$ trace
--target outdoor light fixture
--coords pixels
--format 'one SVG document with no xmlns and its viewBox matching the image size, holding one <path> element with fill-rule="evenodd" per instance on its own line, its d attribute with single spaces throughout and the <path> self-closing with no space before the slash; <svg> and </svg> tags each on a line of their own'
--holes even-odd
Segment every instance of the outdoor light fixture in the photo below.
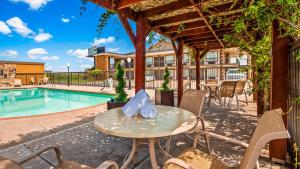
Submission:
<svg viewBox="0 0 300 169">
<path fill-rule="evenodd" d="M 70 86 L 70 77 L 69 79 L 70 75 L 69 77 L 70 69 L 70 63 L 67 63 L 68 76 L 67 74 L 68 81 L 66 82 L 68 82 L 68 86 Z"/>
</svg>

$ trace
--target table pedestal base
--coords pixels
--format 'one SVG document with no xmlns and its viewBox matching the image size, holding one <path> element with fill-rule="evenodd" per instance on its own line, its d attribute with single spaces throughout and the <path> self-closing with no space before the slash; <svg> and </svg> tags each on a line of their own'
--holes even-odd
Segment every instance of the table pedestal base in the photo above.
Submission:
<svg viewBox="0 0 300 169">
<path fill-rule="evenodd" d="M 164 150 L 161 145 L 158 138 L 150 138 L 148 139 L 133 139 L 132 149 L 128 157 L 120 169 L 126 169 L 127 167 L 133 159 L 138 149 L 138 145 L 141 144 L 148 144 L 149 151 L 150 155 L 150 159 L 151 163 L 153 169 L 159 169 L 159 167 L 157 163 L 155 152 L 155 143 L 158 143 L 158 149 L 161 153 L 170 158 L 172 158 L 172 156 L 167 152 L 169 148 L 170 144 L 168 139 L 167 147 L 167 151 Z"/>
</svg>

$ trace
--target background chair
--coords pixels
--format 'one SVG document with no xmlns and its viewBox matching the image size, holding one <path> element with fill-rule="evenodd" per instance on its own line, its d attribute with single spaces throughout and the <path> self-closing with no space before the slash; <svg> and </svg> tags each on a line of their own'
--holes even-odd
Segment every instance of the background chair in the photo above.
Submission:
<svg viewBox="0 0 300 169">
<path fill-rule="evenodd" d="M 22 85 L 22 80 L 20 79 L 15 79 L 14 82 L 13 86 L 16 87 L 21 87 Z"/>
<path fill-rule="evenodd" d="M 238 105 L 239 104 L 239 100 L 238 96 L 244 94 L 246 100 L 246 104 L 248 105 L 248 101 L 247 96 L 245 89 L 245 87 L 247 80 L 239 80 L 236 85 L 235 92 L 236 97 L 237 101 Z"/>
<path fill-rule="evenodd" d="M 30 78 L 30 83 L 31 85 L 35 85 L 35 78 L 33 77 Z"/>
<path fill-rule="evenodd" d="M 235 81 L 224 81 L 221 85 L 220 90 L 218 94 L 218 96 L 220 104 L 220 108 L 222 108 L 222 98 L 224 98 L 224 106 L 226 106 L 226 98 L 229 98 L 228 107 L 230 104 L 231 100 L 234 96 L 235 94 L 235 90 L 237 82 Z M 239 106 L 238 99 L 237 102 L 238 109 L 240 109 Z"/>
<path fill-rule="evenodd" d="M 238 168 L 241 169 L 254 169 L 255 167 L 259 168 L 258 159 L 265 145 L 272 140 L 290 138 L 289 134 L 285 127 L 284 123 L 282 119 L 282 113 L 281 109 L 277 109 L 265 113 L 260 119 L 258 124 L 250 141 L 249 144 L 223 136 L 209 132 L 205 131 L 201 131 L 200 133 L 209 135 L 210 136 L 224 141 L 224 143 L 228 142 L 242 146 L 247 148 L 243 158 Z M 182 153 L 178 158 L 174 158 L 169 160 L 165 163 L 164 169 L 201 169 L 226 169 L 233 168 L 227 166 L 220 161 L 213 157 L 204 153 L 199 150 L 195 149 L 188 149 Z"/>
<path fill-rule="evenodd" d="M 185 90 L 182 97 L 179 107 L 183 109 L 187 110 L 193 113 L 197 118 L 197 125 L 198 127 L 201 122 L 201 128 L 204 132 L 206 129 L 204 121 L 204 120 L 201 116 L 203 105 L 205 101 L 206 96 L 208 92 L 203 90 L 192 90 L 188 89 L 190 90 Z M 206 135 L 204 135 L 205 140 L 208 153 L 210 153 L 209 141 Z M 193 146 L 195 148 L 196 148 L 198 141 L 198 139 L 194 139 Z M 195 130 L 194 129 L 186 133 L 194 134 L 195 132 Z"/>
</svg>

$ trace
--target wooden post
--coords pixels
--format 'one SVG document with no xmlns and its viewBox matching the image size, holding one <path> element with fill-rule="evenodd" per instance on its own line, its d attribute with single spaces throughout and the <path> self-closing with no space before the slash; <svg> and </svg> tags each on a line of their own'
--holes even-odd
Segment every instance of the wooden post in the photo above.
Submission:
<svg viewBox="0 0 300 169">
<path fill-rule="evenodd" d="M 136 50 L 135 71 L 135 92 L 137 93 L 139 90 L 144 89 L 145 89 L 145 53 L 146 43 L 145 45 L 146 37 L 146 33 L 147 29 L 141 14 L 137 16 L 136 27 L 136 46 L 135 44 Z"/>
<path fill-rule="evenodd" d="M 288 59 L 289 49 L 288 51 L 289 39 L 287 38 L 283 38 L 279 37 L 280 33 L 278 29 L 279 25 L 278 21 L 273 21 L 273 32 L 272 53 L 271 76 L 271 90 L 270 94 L 271 104 L 271 109 L 282 108 L 283 112 L 287 112 L 287 104 L 289 87 L 288 80 Z M 287 139 L 283 139 L 270 142 L 270 156 L 273 160 L 278 161 L 286 161 L 287 145 Z M 287 116 L 284 114 L 283 119 L 285 124 L 287 127 Z"/>
<path fill-rule="evenodd" d="M 182 61 L 183 57 L 183 41 L 181 40 L 178 41 L 177 58 L 177 86 L 178 90 L 177 105 L 180 105 L 180 103 L 183 93 L 183 65 Z"/>
<path fill-rule="evenodd" d="M 196 89 L 199 90 L 200 90 L 200 54 L 199 50 L 196 50 L 196 55 L 195 59 L 196 65 Z"/>
</svg>

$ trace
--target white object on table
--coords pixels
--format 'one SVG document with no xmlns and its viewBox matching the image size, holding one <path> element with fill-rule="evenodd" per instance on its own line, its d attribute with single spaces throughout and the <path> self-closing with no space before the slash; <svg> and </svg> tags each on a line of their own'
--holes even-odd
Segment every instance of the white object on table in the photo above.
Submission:
<svg viewBox="0 0 300 169">
<path fill-rule="evenodd" d="M 147 104 L 143 107 L 140 109 L 140 113 L 142 117 L 147 118 L 154 118 L 158 116 L 158 112 L 156 108 L 151 104 L 149 103 Z"/>
<path fill-rule="evenodd" d="M 150 103 L 150 97 L 142 88 L 134 97 L 130 99 L 126 105 L 122 107 L 122 110 L 125 115 L 129 117 L 130 117 L 134 116 L 138 114 L 141 108 Z"/>
</svg>

